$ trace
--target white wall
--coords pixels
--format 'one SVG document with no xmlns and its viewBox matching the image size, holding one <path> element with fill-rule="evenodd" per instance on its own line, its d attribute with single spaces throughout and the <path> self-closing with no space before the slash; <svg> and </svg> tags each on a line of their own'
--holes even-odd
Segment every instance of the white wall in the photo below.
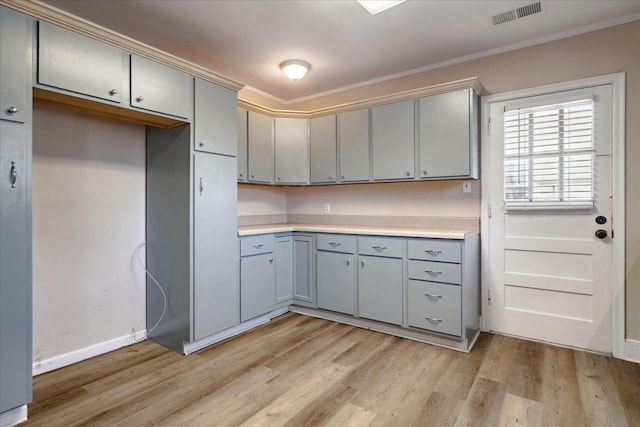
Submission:
<svg viewBox="0 0 640 427">
<path fill-rule="evenodd" d="M 462 181 L 456 180 L 436 181 L 341 185 L 310 187 L 291 187 L 286 189 L 286 210 L 288 214 L 324 214 L 324 203 L 331 203 L 331 214 L 340 215 L 421 216 L 467 218 L 480 216 L 480 206 L 479 181 L 471 180 L 472 193 L 462 193 Z"/>
<path fill-rule="evenodd" d="M 69 110 L 36 101 L 34 108 L 33 159 L 33 264 L 34 362 L 44 360 L 130 334 L 145 329 L 145 295 L 144 274 L 133 258 L 134 248 L 145 239 L 145 128 L 141 125 Z"/>
<path fill-rule="evenodd" d="M 258 185 L 240 184 L 238 187 L 238 216 L 267 215 L 282 215 L 287 213 L 285 189 L 280 187 L 274 187 L 263 185 Z"/>
</svg>

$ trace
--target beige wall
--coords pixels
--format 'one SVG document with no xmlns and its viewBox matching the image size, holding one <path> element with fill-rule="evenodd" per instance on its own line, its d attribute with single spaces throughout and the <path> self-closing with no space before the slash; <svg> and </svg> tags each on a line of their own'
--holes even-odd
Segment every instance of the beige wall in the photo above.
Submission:
<svg viewBox="0 0 640 427">
<path fill-rule="evenodd" d="M 279 215 L 286 214 L 286 196 L 284 188 L 259 185 L 240 184 L 238 187 L 238 216 L 267 215 Z"/>
<path fill-rule="evenodd" d="M 626 300 L 627 338 L 640 340 L 640 252 L 640 169 L 636 166 L 640 161 L 640 20 L 627 24 L 450 66 L 382 83 L 287 106 L 290 110 L 312 111 L 316 109 L 477 76 L 485 88 L 485 95 L 619 72 L 626 72 Z M 384 184 L 368 184 L 372 186 L 335 187 L 287 190 L 287 209 L 316 212 L 326 199 L 335 198 L 337 211 L 360 212 L 370 209 L 386 214 L 404 215 L 406 210 L 414 212 L 423 209 L 442 209 L 423 202 L 425 192 L 441 191 L 446 209 L 458 212 L 456 206 L 460 206 L 460 212 L 479 212 L 477 189 L 474 198 L 475 206 L 468 205 L 471 199 L 461 194 L 455 196 L 455 186 L 449 191 L 412 184 L 402 187 L 402 196 L 387 190 Z M 378 204 L 369 203 L 369 198 L 379 190 L 381 194 L 375 194 Z M 401 204 L 395 204 L 401 198 Z"/>
<path fill-rule="evenodd" d="M 34 102 L 33 160 L 33 358 L 36 363 L 131 334 L 132 330 L 145 330 L 145 286 L 144 273 L 133 257 L 135 247 L 145 239 L 145 126 Z"/>
</svg>

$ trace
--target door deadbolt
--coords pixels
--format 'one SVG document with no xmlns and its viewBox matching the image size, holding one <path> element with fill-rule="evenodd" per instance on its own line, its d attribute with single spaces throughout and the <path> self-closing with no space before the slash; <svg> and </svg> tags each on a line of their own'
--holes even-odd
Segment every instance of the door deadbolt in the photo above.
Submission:
<svg viewBox="0 0 640 427">
<path fill-rule="evenodd" d="M 595 218 L 595 222 L 598 224 L 602 225 L 606 223 L 607 222 L 607 218 L 603 216 L 598 216 Z"/>
</svg>

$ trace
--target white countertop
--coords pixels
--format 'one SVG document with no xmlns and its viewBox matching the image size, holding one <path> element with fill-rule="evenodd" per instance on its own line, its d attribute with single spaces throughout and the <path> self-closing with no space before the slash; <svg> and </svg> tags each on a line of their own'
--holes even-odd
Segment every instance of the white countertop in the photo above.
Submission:
<svg viewBox="0 0 640 427">
<path fill-rule="evenodd" d="M 321 224 L 300 224 L 278 223 L 276 224 L 266 224 L 242 226 L 238 227 L 238 235 L 243 236 L 272 233 L 289 232 L 337 233 L 342 234 L 371 235 L 409 237 L 453 239 L 464 239 L 468 234 L 478 233 L 478 230 L 450 229 L 431 229 L 425 228 L 403 227 L 363 226 Z"/>
</svg>

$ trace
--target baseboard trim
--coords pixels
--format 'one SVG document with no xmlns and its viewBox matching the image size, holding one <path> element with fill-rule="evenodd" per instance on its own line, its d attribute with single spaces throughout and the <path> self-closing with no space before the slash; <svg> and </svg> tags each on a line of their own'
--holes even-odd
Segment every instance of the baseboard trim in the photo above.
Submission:
<svg viewBox="0 0 640 427">
<path fill-rule="evenodd" d="M 640 341 L 638 340 L 626 339 L 624 347 L 625 347 L 624 352 L 624 360 L 640 364 Z"/>
<path fill-rule="evenodd" d="M 142 330 L 134 333 L 119 337 L 100 343 L 91 346 L 76 350 L 46 359 L 34 361 L 33 366 L 33 376 L 48 372 L 57 369 L 88 359 L 99 355 L 104 354 L 135 343 L 141 340 L 134 337 L 146 337 L 146 330 Z"/>
<path fill-rule="evenodd" d="M 194 342 L 186 343 L 183 344 L 183 354 L 187 355 L 194 352 L 214 344 L 230 338 L 269 322 L 274 318 L 286 313 L 289 311 L 289 307 L 287 306 L 249 320 L 227 329 Z"/>
<path fill-rule="evenodd" d="M 21 406 L 5 412 L 0 413 L 0 427 L 11 427 L 19 424 L 26 421 L 28 418 L 28 413 L 27 404 Z"/>
</svg>

